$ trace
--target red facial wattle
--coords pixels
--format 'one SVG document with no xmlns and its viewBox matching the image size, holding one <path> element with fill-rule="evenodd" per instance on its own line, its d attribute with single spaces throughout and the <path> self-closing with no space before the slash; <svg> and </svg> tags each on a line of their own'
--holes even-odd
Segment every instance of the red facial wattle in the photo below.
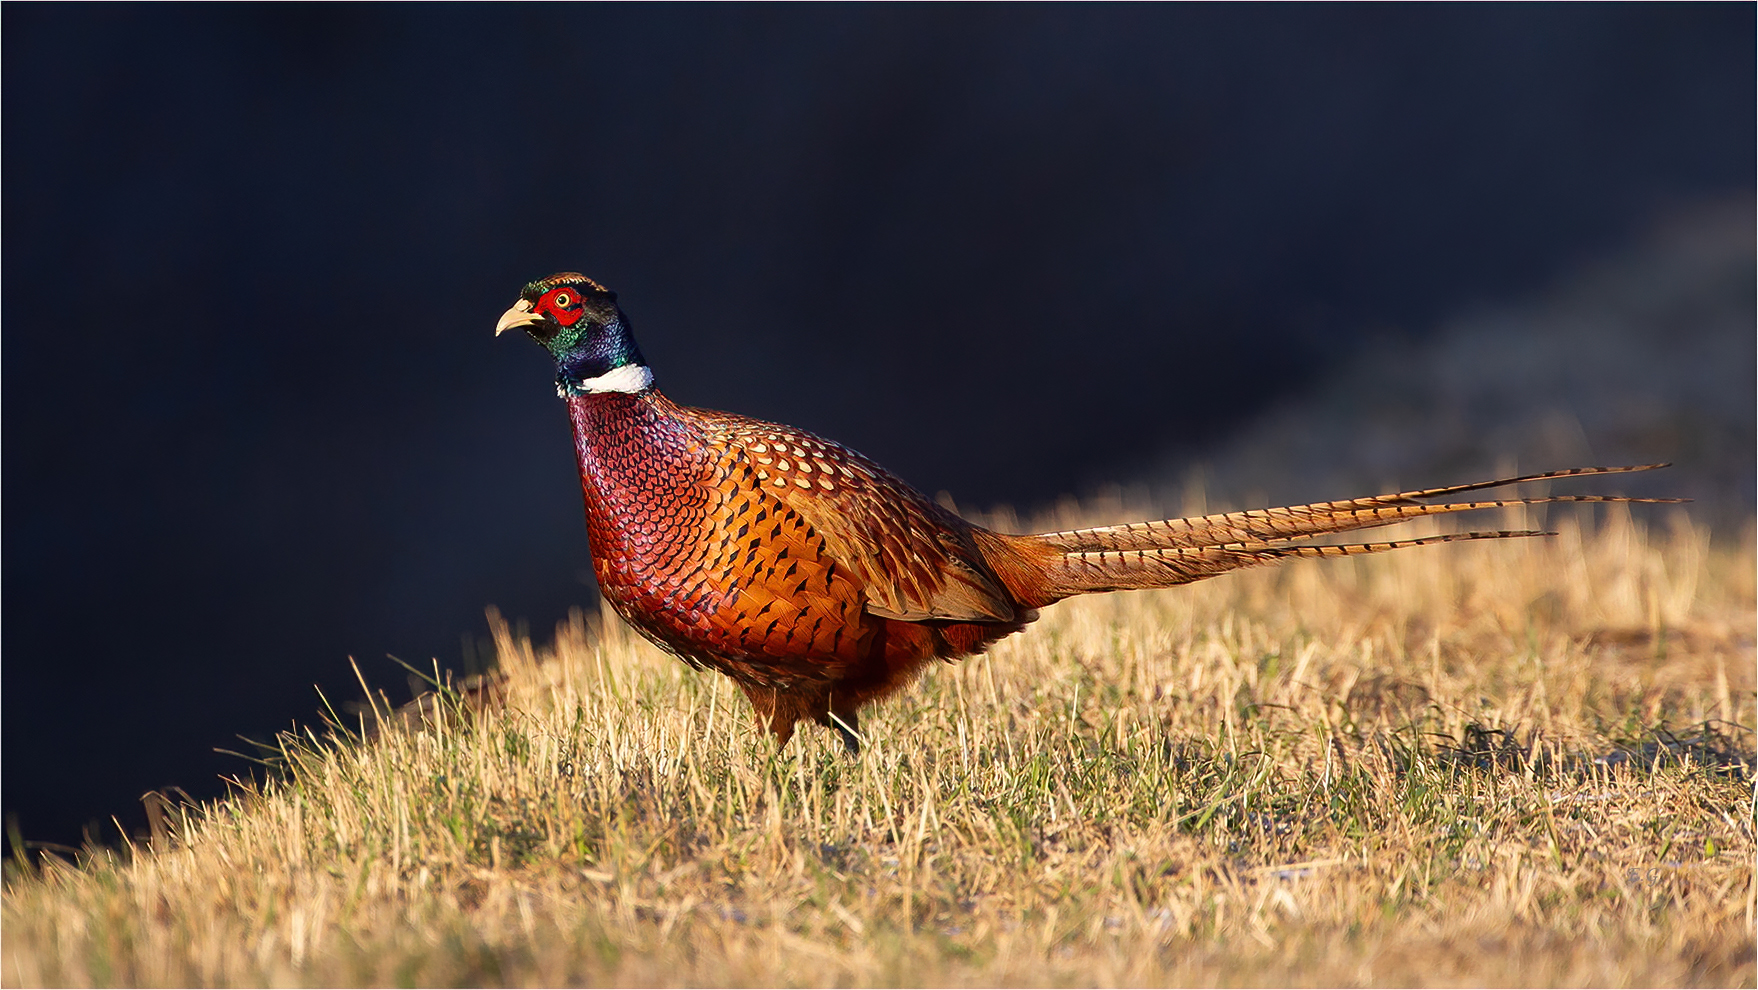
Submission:
<svg viewBox="0 0 1758 990">
<path fill-rule="evenodd" d="M 536 314 L 547 315 L 564 327 L 571 327 L 580 319 L 584 312 L 579 291 L 571 287 L 563 286 L 551 290 L 540 297 L 532 307 L 532 312 Z"/>
</svg>

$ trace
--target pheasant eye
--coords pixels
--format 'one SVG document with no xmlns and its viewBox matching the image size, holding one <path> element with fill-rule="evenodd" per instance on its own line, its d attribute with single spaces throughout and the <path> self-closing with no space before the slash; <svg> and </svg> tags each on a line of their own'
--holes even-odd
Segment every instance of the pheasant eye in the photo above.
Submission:
<svg viewBox="0 0 1758 990">
<path fill-rule="evenodd" d="M 564 292 L 559 294 L 555 297 L 555 302 L 556 304 L 564 307 L 570 305 L 571 300 L 568 294 Z"/>
</svg>

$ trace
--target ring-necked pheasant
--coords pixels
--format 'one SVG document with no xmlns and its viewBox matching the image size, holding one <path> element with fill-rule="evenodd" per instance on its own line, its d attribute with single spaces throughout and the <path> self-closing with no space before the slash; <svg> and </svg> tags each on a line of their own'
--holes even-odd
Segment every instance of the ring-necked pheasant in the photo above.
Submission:
<svg viewBox="0 0 1758 990">
<path fill-rule="evenodd" d="M 1342 556 L 1462 540 L 1540 535 L 1534 532 L 1475 532 L 1356 545 L 1318 545 L 1290 541 L 1444 513 L 1539 502 L 1651 501 L 1591 495 L 1462 502 L 1429 501 L 1520 482 L 1651 469 L 1665 465 L 1578 469 L 1340 501 L 1024 536 L 999 534 L 964 521 L 860 454 L 804 431 L 728 413 L 677 406 L 657 389 L 613 293 L 580 274 L 562 273 L 529 283 L 495 329 L 523 328 L 550 352 L 558 365 L 557 389 L 571 417 L 594 569 L 602 594 L 631 625 L 658 646 L 695 667 L 719 670 L 736 682 L 782 745 L 802 719 L 835 728 L 851 751 L 859 752 L 858 708 L 906 685 L 928 662 L 970 656 L 1034 620 L 1039 608 L 1076 594 L 1180 585 L 1244 567 L 1302 557 Z"/>
</svg>

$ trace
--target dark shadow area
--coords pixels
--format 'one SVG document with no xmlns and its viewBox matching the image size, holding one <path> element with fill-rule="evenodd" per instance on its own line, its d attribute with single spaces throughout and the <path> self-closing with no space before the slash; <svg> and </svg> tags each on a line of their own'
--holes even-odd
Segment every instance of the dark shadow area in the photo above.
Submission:
<svg viewBox="0 0 1758 990">
<path fill-rule="evenodd" d="M 4 805 L 28 838 L 74 843 L 88 820 L 144 827 L 139 794 L 174 784 L 201 798 L 246 764 L 211 751 L 315 715 L 314 682 L 337 701 L 357 693 L 348 655 L 378 684 L 404 682 L 384 654 L 460 668 L 490 602 L 541 631 L 593 596 L 567 429 L 539 349 L 489 333 L 524 281 L 561 269 L 582 270 L 618 291 L 661 383 L 676 400 L 792 423 L 861 449 L 929 493 L 948 489 L 963 503 L 1032 505 L 1102 482 L 1172 472 L 1393 337 L 1418 352 L 1465 312 L 1534 294 L 1704 198 L 1750 195 L 1755 164 L 1751 6 L 1185 7 L 9 6 L 4 10 L 4 616 Z"/>
</svg>

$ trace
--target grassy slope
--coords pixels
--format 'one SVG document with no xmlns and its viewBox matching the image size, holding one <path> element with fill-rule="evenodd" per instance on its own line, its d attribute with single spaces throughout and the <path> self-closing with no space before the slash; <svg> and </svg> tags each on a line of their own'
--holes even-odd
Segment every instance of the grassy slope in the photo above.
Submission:
<svg viewBox="0 0 1758 990">
<path fill-rule="evenodd" d="M 1104 596 L 1062 604 L 988 658 L 939 669 L 870 717 L 866 756 L 849 761 L 826 732 L 810 731 L 778 756 L 723 678 L 687 671 L 612 622 L 576 621 L 540 650 L 499 630 L 508 705 L 473 717 L 453 710 L 366 743 L 287 740 L 285 775 L 217 805 L 183 810 L 172 835 L 131 855 L 100 853 L 8 878 L 0 980 L 18 984 L 741 984 L 1355 984 L 1753 984 L 1754 812 L 1749 767 L 1754 712 L 1753 555 L 1715 553 L 1687 526 L 1646 533 L 1615 512 L 1604 529 L 1542 541 L 1435 549 L 1247 574 L 1169 592 Z"/>
</svg>

